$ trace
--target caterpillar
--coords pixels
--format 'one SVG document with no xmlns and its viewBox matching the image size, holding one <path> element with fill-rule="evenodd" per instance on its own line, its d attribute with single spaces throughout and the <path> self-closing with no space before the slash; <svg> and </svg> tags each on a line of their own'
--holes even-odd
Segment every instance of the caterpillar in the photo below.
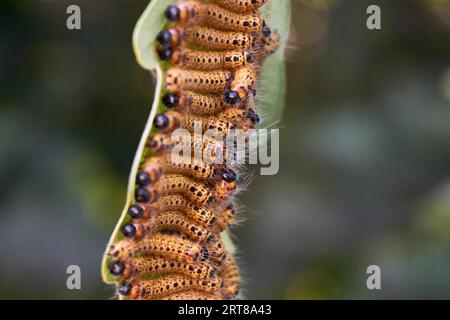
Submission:
<svg viewBox="0 0 450 320">
<path fill-rule="evenodd" d="M 214 277 L 218 275 L 217 269 L 208 264 L 196 262 L 188 263 L 177 260 L 172 260 L 164 257 L 152 256 L 142 256 L 128 259 L 124 262 L 114 261 L 110 264 L 110 270 L 111 274 L 124 280 L 129 279 L 136 275 L 144 276 L 153 274 L 155 272 L 163 274 L 180 274 L 195 279 L 205 279 Z"/>
<path fill-rule="evenodd" d="M 239 31 L 247 33 L 259 32 L 262 28 L 263 24 L 260 16 L 253 13 L 247 13 L 237 14 L 221 7 L 213 3 L 204 3 L 192 0 L 183 2 L 176 6 L 170 6 L 166 9 L 165 14 L 166 18 L 171 22 L 176 22 L 183 25 L 193 24 L 200 25 L 209 25 L 221 30 L 235 31 Z"/>
<path fill-rule="evenodd" d="M 182 275 L 170 275 L 168 276 L 164 276 L 157 279 L 134 281 L 130 283 L 123 283 L 119 286 L 118 291 L 121 295 L 129 296 L 130 299 L 151 299 L 160 298 L 164 296 L 175 294 L 187 290 L 196 290 L 207 293 L 214 293 L 214 291 L 220 289 L 222 285 L 222 279 L 217 277 L 208 279 L 201 279 L 203 280 L 189 278 Z"/>
<path fill-rule="evenodd" d="M 127 237 L 140 239 L 149 233 L 164 229 L 169 229 L 177 231 L 187 235 L 187 237 L 196 242 L 202 243 L 212 238 L 211 232 L 207 229 L 183 215 L 177 212 L 165 212 L 164 215 L 155 215 L 152 219 L 146 220 L 136 221 L 132 223 L 125 224 L 122 230 L 123 234 Z"/>
<path fill-rule="evenodd" d="M 220 0 L 208 1 L 192 0 L 182 1 L 170 0 L 166 8 L 145 12 L 143 20 L 166 21 L 162 30 L 149 30 L 143 22 L 139 21 L 134 42 L 138 60 L 147 60 L 146 68 L 157 70 L 157 93 L 153 108 L 130 175 L 127 204 L 120 221 L 113 234 L 104 256 L 102 274 L 106 282 L 115 284 L 120 299 L 205 300 L 234 299 L 240 292 L 239 269 L 225 241 L 227 231 L 236 222 L 236 214 L 232 204 L 243 180 L 238 166 L 233 165 L 238 153 L 225 140 L 233 130 L 242 131 L 246 139 L 261 120 L 253 104 L 266 57 L 278 51 L 283 42 L 280 33 L 271 30 L 265 19 L 271 24 L 272 19 L 262 15 L 260 9 L 268 1 L 276 14 L 279 7 L 273 0 Z M 149 7 L 161 8 L 161 0 L 153 0 Z M 187 136 L 174 133 L 178 132 L 188 132 Z M 185 149 L 192 153 L 186 156 Z M 209 131 L 214 135 L 203 135 Z"/>
<path fill-rule="evenodd" d="M 195 26 L 190 26 L 183 30 L 173 27 L 163 30 L 158 34 L 157 39 L 159 45 L 157 51 L 162 60 L 166 60 L 170 57 L 170 53 L 176 48 L 182 45 L 182 43 L 190 43 L 191 45 L 203 47 L 207 49 L 218 50 L 250 50 L 256 46 L 256 39 L 255 35 L 251 35 L 243 32 L 229 31 L 221 31 L 209 27 Z M 166 48 L 170 48 L 172 50 L 163 50 Z"/>
<path fill-rule="evenodd" d="M 175 108 L 180 110 L 182 112 L 195 114 L 200 115 L 214 115 L 221 111 L 232 106 L 224 102 L 222 94 L 213 94 L 207 95 L 196 92 L 186 90 L 181 92 L 172 92 L 168 93 L 163 96 L 162 101 L 166 107 L 171 109 Z"/>
<path fill-rule="evenodd" d="M 187 90 L 193 90 L 208 93 L 215 93 L 223 91 L 227 83 L 231 78 L 231 73 L 228 71 L 189 71 L 181 69 L 173 68 L 166 72 L 166 87 L 168 91 Z"/>
<path fill-rule="evenodd" d="M 154 125 L 156 130 L 165 132 L 169 131 L 170 132 L 178 128 L 183 128 L 187 129 L 193 133 L 196 125 L 197 124 L 201 125 L 202 133 L 208 130 L 214 130 L 221 135 L 225 136 L 230 129 L 236 128 L 236 124 L 230 122 L 230 121 L 216 117 L 208 117 L 193 115 L 186 114 L 182 114 L 176 111 L 171 110 L 164 113 L 160 114 L 155 117 Z"/>
<path fill-rule="evenodd" d="M 155 202 L 149 205 L 135 204 L 128 209 L 128 214 L 133 218 L 137 219 L 144 218 L 149 219 L 155 212 L 176 211 L 182 212 L 184 214 L 189 218 L 204 225 L 212 227 L 217 223 L 217 219 L 210 208 L 196 204 L 181 195 L 177 194 L 178 195 L 170 195 L 161 197 Z"/>
<path fill-rule="evenodd" d="M 177 193 L 181 193 L 193 202 L 201 205 L 210 204 L 215 201 L 226 201 L 228 198 L 236 188 L 236 176 L 230 172 L 226 180 L 222 180 L 215 184 L 213 188 L 209 187 L 205 184 L 194 180 L 183 175 L 173 174 L 163 176 L 155 185 L 148 187 L 140 187 L 136 189 L 136 200 L 139 202 L 150 202 L 162 195 Z"/>
<path fill-rule="evenodd" d="M 210 51 L 206 52 L 201 50 L 194 50 L 186 48 L 181 49 L 181 48 L 173 50 L 170 48 L 163 48 L 158 49 L 158 54 L 170 63 L 184 69 L 205 70 L 229 69 L 233 70 L 254 62 L 253 53 L 241 50 L 223 51 Z"/>
<path fill-rule="evenodd" d="M 154 235 L 153 237 L 140 240 L 130 239 L 126 239 L 111 247 L 109 253 L 115 259 L 120 260 L 131 257 L 137 256 L 143 253 L 150 251 L 155 254 L 190 263 L 199 260 L 204 252 L 204 248 L 199 244 L 165 235 Z"/>
<path fill-rule="evenodd" d="M 178 37 L 184 37 L 187 42 L 191 44 L 213 50 L 251 50 L 255 45 L 255 36 L 243 32 L 229 31 L 221 31 L 208 27 L 192 26 L 186 28 L 184 34 Z M 175 42 L 171 41 L 172 46 L 178 45 L 181 41 Z"/>
</svg>

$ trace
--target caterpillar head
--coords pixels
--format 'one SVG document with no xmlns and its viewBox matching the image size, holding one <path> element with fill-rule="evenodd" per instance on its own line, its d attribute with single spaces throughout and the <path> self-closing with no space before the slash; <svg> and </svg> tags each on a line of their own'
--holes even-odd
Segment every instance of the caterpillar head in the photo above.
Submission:
<svg viewBox="0 0 450 320">
<path fill-rule="evenodd" d="M 134 204 L 129 207 L 127 212 L 129 216 L 133 219 L 139 219 L 143 218 L 145 212 L 144 207 L 138 204 Z"/>
<path fill-rule="evenodd" d="M 174 28 L 168 28 L 170 29 L 165 29 L 159 32 L 156 39 L 161 48 L 166 48 L 170 47 L 173 48 L 179 45 L 181 41 L 181 37 L 182 37 L 181 33 L 178 29 Z"/>
<path fill-rule="evenodd" d="M 129 263 L 123 263 L 119 261 L 113 261 L 109 266 L 110 273 L 117 277 L 124 278 L 122 279 L 127 279 L 131 277 L 135 271 L 133 266 Z"/>
<path fill-rule="evenodd" d="M 164 95 L 162 99 L 163 104 L 168 108 L 175 108 L 179 105 L 180 101 L 180 96 L 176 93 L 168 93 Z"/>
<path fill-rule="evenodd" d="M 235 172 L 229 169 L 223 169 L 221 173 L 221 180 L 217 183 L 215 187 L 216 191 L 216 195 L 218 199 L 224 200 L 228 199 L 231 194 L 236 190 L 237 186 L 237 177 Z"/>
</svg>

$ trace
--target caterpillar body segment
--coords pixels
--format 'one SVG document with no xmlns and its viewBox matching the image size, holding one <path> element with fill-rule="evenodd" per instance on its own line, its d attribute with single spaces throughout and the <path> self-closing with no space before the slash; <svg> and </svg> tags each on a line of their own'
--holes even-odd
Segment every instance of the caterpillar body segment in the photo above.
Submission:
<svg viewBox="0 0 450 320">
<path fill-rule="evenodd" d="M 119 288 L 119 293 L 127 296 L 132 300 L 144 299 L 149 300 L 158 299 L 162 297 L 190 290 L 194 290 L 210 294 L 212 294 L 220 290 L 222 283 L 222 279 L 218 277 L 215 277 L 207 279 L 194 279 L 181 275 L 168 275 L 156 279 L 148 280 L 138 280 L 122 284 Z"/>
<path fill-rule="evenodd" d="M 184 291 L 186 292 L 182 292 L 175 294 L 167 296 L 161 298 L 161 300 L 223 300 L 223 297 L 219 294 L 209 294 L 201 292 L 195 291 Z"/>
<path fill-rule="evenodd" d="M 219 5 L 232 11 L 238 13 L 244 13 L 253 12 L 258 9 L 265 4 L 266 0 L 215 0 L 214 2 Z"/>
<path fill-rule="evenodd" d="M 247 33 L 259 32 L 262 28 L 263 22 L 259 15 L 252 13 L 244 13 L 238 14 L 214 4 L 191 0 L 192 1 L 183 1 L 177 6 L 169 6 L 165 12 L 165 15 L 168 20 L 172 22 L 176 22 L 181 25 L 187 25 L 191 24 L 200 25 L 204 25 L 227 31 L 239 31 Z"/>
<path fill-rule="evenodd" d="M 225 92 L 224 97 L 225 102 L 231 104 L 235 104 L 242 100 L 246 100 L 250 94 L 254 94 L 255 90 L 256 78 L 257 77 L 255 69 L 252 67 L 244 67 L 237 70 L 231 83 L 230 89 Z"/>
<path fill-rule="evenodd" d="M 202 257 L 203 249 L 200 244 L 186 240 L 184 240 L 166 235 L 156 234 L 151 237 L 139 240 L 133 239 L 124 239 L 110 248 L 109 253 L 115 260 L 119 260 L 121 261 L 144 254 L 153 254 L 190 263 L 197 261 Z"/>
<path fill-rule="evenodd" d="M 161 53 L 168 57 L 170 63 L 184 69 L 199 70 L 217 70 L 219 69 L 234 70 L 253 62 L 253 53 L 243 50 L 221 51 L 214 51 L 194 50 L 187 48 L 179 48 L 175 50 L 169 49 L 167 53 Z"/>
<path fill-rule="evenodd" d="M 186 28 L 184 35 L 185 40 L 189 43 L 193 45 L 202 47 L 206 49 L 217 50 L 239 50 L 250 51 L 255 45 L 255 36 L 246 33 L 231 31 L 220 31 L 209 27 L 191 26 Z"/>
<path fill-rule="evenodd" d="M 111 273 L 123 280 L 138 276 L 144 277 L 148 275 L 157 274 L 161 275 L 170 274 L 180 274 L 195 279 L 208 279 L 217 276 L 218 272 L 216 268 L 207 263 L 196 262 L 188 263 L 177 260 L 172 260 L 165 257 L 151 256 L 142 256 L 140 257 L 132 258 L 125 261 L 126 262 L 115 261 L 111 263 L 110 268 Z"/>
<path fill-rule="evenodd" d="M 230 80 L 232 76 L 231 71 L 189 71 L 176 68 L 172 68 L 166 71 L 166 87 L 169 91 L 190 90 L 205 93 L 217 93 L 223 91 Z"/>
</svg>

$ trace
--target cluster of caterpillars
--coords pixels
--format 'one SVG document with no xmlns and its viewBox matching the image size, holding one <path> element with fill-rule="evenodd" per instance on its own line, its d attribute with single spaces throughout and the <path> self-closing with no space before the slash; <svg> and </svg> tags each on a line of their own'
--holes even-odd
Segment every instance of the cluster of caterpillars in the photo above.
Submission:
<svg viewBox="0 0 450 320">
<path fill-rule="evenodd" d="M 169 27 L 159 33 L 155 50 L 167 66 L 165 84 L 167 90 L 161 100 L 168 110 L 156 116 L 154 126 L 157 132 L 149 138 L 148 145 L 151 156 L 143 159 L 136 179 L 135 202 L 128 209 L 130 223 L 124 225 L 121 230 L 125 237 L 108 249 L 112 260 L 109 271 L 118 278 L 118 294 L 129 299 L 177 299 L 194 300 L 227 299 L 235 298 L 239 291 L 239 271 L 232 255 L 226 251 L 220 235 L 236 221 L 231 197 L 236 192 L 239 180 L 231 164 L 212 164 L 192 159 L 191 163 L 179 163 L 174 161 L 171 151 L 175 144 L 170 137 L 174 129 L 182 128 L 193 132 L 195 123 L 201 123 L 202 130 L 215 130 L 221 135 L 226 135 L 228 130 L 238 128 L 244 131 L 255 127 L 260 119 L 252 107 L 258 72 L 265 57 L 277 49 L 279 41 L 279 35 L 271 30 L 260 17 L 259 9 L 266 0 L 222 0 L 208 1 L 182 1 L 176 6 L 169 6 L 165 12 Z M 205 139 L 191 142 L 204 149 L 216 143 Z M 226 146 L 220 145 L 221 150 L 226 150 Z"/>
</svg>

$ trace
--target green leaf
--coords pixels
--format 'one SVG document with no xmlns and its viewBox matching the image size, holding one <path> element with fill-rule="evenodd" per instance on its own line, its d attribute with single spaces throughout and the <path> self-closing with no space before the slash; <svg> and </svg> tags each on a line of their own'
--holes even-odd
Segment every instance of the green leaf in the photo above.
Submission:
<svg viewBox="0 0 450 320">
<path fill-rule="evenodd" d="M 156 114 L 164 110 L 164 106 L 160 103 L 164 84 L 164 79 L 163 75 L 164 69 L 154 50 L 156 37 L 160 30 L 165 27 L 166 21 L 163 13 L 168 5 L 179 3 L 177 0 L 152 0 L 138 21 L 133 34 L 133 46 L 137 61 L 143 68 L 153 72 L 156 77 L 156 85 L 155 94 L 149 117 L 142 136 L 134 159 L 129 178 L 126 201 L 124 208 L 107 246 L 107 250 L 112 245 L 124 238 L 120 231 L 121 227 L 130 220 L 126 211 L 133 201 L 136 175 L 142 159 L 149 156 L 148 150 L 145 145 L 152 130 L 153 121 Z M 263 113 L 270 116 L 271 122 L 280 115 L 283 107 L 286 81 L 285 77 L 284 50 L 288 39 L 290 20 L 290 0 L 268 0 L 262 11 L 263 17 L 272 30 L 280 32 L 281 38 L 281 44 L 279 50 L 264 61 L 260 84 L 260 88 L 263 98 L 258 104 L 259 110 L 263 109 Z M 102 260 L 101 273 L 104 281 L 109 284 L 117 283 L 118 279 L 111 275 L 109 271 L 109 266 L 111 259 L 105 253 Z M 234 253 L 235 249 L 229 236 L 225 231 L 222 236 L 225 244 L 229 252 Z"/>
</svg>

